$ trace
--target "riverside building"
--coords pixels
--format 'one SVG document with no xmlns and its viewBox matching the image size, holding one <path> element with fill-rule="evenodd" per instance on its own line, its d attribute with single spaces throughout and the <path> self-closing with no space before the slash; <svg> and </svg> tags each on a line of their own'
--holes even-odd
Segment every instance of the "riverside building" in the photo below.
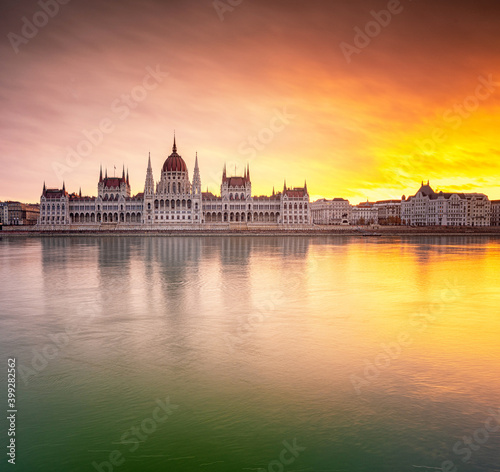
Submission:
<svg viewBox="0 0 500 472">
<path fill-rule="evenodd" d="M 192 180 L 190 180 L 187 165 L 177 151 L 175 136 L 172 151 L 164 162 L 160 172 L 160 180 L 155 183 L 150 155 L 147 166 L 144 191 L 132 196 L 128 172 L 123 168 L 121 177 L 108 177 L 107 172 L 103 175 L 101 166 L 96 196 L 82 196 L 81 192 L 68 194 L 64 184 L 61 189 L 50 189 L 44 183 L 40 203 L 40 216 L 38 222 L 40 229 L 54 230 L 77 229 L 194 229 L 213 228 L 275 226 L 301 228 L 307 227 L 311 224 L 309 197 L 307 186 L 291 188 L 284 184 L 282 192 L 274 192 L 269 196 L 253 196 L 249 165 L 241 176 L 228 176 L 224 166 L 219 196 L 201 190 L 201 178 L 196 154 Z"/>
<path fill-rule="evenodd" d="M 431 187 L 428 181 L 425 185 L 423 181 L 421 187 L 415 195 L 407 198 L 403 196 L 401 204 L 401 219 L 403 225 L 422 226 L 491 226 L 491 203 L 486 195 L 478 193 L 455 193 L 435 192 Z"/>
</svg>

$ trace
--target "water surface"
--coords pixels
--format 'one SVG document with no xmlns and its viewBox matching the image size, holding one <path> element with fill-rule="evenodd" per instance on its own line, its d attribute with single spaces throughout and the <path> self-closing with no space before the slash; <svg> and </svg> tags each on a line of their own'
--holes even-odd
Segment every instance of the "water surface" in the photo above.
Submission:
<svg viewBox="0 0 500 472">
<path fill-rule="evenodd" d="M 420 471 L 431 470 L 500 471 L 500 434 L 493 416 L 500 418 L 500 239 L 485 237 L 346 238 L 328 237 L 107 237 L 3 238 L 0 243 L 0 353 L 5 369 L 8 356 L 18 359 L 17 471 L 260 471 Z M 5 392 L 6 375 L 2 375 L 1 392 Z"/>
</svg>

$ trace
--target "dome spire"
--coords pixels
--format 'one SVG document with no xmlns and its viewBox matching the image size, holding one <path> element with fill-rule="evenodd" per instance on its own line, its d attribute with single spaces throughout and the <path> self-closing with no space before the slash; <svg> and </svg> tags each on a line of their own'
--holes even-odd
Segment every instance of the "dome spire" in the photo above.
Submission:
<svg viewBox="0 0 500 472">
<path fill-rule="evenodd" d="M 174 137 L 173 146 L 172 150 L 174 154 L 175 153 L 177 152 L 176 140 L 175 133 L 175 129 L 174 131 Z"/>
</svg>

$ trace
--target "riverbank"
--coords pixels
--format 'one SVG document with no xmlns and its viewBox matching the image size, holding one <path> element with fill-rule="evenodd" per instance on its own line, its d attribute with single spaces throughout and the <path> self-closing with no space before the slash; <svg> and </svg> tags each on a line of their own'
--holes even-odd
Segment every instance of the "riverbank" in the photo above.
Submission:
<svg viewBox="0 0 500 472">
<path fill-rule="evenodd" d="M 231 229 L 226 228 L 216 229 L 116 229 L 111 230 L 77 229 L 59 230 L 55 231 L 38 229 L 33 227 L 4 227 L 0 233 L 0 237 L 4 236 L 9 237 L 36 237 L 79 236 L 204 236 L 321 236 L 329 235 L 340 236 L 374 237 L 395 236 L 500 236 L 500 227 L 461 228 L 443 227 L 414 227 L 392 226 L 366 227 L 361 228 L 341 226 L 329 226 L 321 227 L 316 227 L 296 229 L 285 228 Z"/>
</svg>

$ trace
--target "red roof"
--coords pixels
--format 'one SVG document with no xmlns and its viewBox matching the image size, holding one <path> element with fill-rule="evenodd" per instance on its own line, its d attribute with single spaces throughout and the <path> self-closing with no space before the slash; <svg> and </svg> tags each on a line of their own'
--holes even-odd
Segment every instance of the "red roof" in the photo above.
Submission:
<svg viewBox="0 0 500 472">
<path fill-rule="evenodd" d="M 215 196 L 212 192 L 202 192 L 202 198 L 205 200 L 215 200 L 219 199 L 220 201 L 220 197 Z"/>
<path fill-rule="evenodd" d="M 104 186 L 104 187 L 113 188 L 119 188 L 121 183 L 121 182 L 125 182 L 125 180 L 121 178 L 113 177 L 103 178 Z"/>
<path fill-rule="evenodd" d="M 174 151 L 165 161 L 163 166 L 162 171 L 171 172 L 187 172 L 187 167 L 184 161 L 181 156 Z"/>
<path fill-rule="evenodd" d="M 47 199 L 59 199 L 68 194 L 64 191 L 59 189 L 46 189 L 43 194 Z"/>
<path fill-rule="evenodd" d="M 283 193 L 290 198 L 303 198 L 304 196 L 304 190 L 302 189 L 296 189 L 292 190 L 287 190 Z"/>
<path fill-rule="evenodd" d="M 245 186 L 246 180 L 244 177 L 230 177 L 226 178 L 226 180 L 228 182 L 228 186 L 233 187 L 243 187 Z"/>
</svg>

